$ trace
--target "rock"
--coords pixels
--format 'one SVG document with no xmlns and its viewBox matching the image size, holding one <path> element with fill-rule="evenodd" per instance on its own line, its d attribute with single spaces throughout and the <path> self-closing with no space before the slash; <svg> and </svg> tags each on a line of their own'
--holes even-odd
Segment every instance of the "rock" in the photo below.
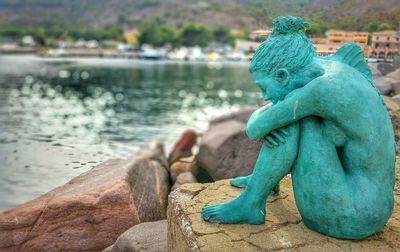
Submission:
<svg viewBox="0 0 400 252">
<path fill-rule="evenodd" d="M 400 68 L 390 73 L 385 76 L 384 77 L 385 81 L 392 86 L 393 90 L 395 94 L 400 94 Z"/>
<path fill-rule="evenodd" d="M 184 173 L 179 174 L 175 183 L 171 190 L 174 190 L 180 186 L 187 183 L 193 183 L 197 182 L 196 178 L 193 174 L 192 172 L 188 171 L 186 172 L 182 172 Z"/>
<path fill-rule="evenodd" d="M 381 231 L 365 240 L 361 241 L 341 240 L 322 235 L 305 227 L 298 212 L 294 199 L 290 178 L 287 177 L 281 181 L 281 192 L 276 195 L 271 195 L 268 199 L 267 207 L 266 224 L 260 225 L 236 224 L 232 225 L 212 224 L 202 220 L 200 212 L 204 206 L 227 202 L 240 194 L 241 190 L 230 186 L 227 180 L 219 181 L 212 184 L 186 184 L 171 193 L 169 197 L 168 214 L 168 251 L 211 251 L 271 251 L 275 250 L 302 251 L 397 251 L 400 247 L 400 196 L 396 194 L 393 216 Z"/>
<path fill-rule="evenodd" d="M 400 197 L 400 160 L 398 156 L 396 158 L 396 170 L 395 187 L 395 194 Z"/>
<path fill-rule="evenodd" d="M 398 154 L 400 151 L 400 111 L 389 111 L 389 112 L 391 119 L 394 131 L 396 143 L 396 148 Z M 400 171 L 400 169 L 397 170 Z"/>
<path fill-rule="evenodd" d="M 390 98 L 395 102 L 400 105 L 400 95 L 396 95 L 392 97 Z"/>
<path fill-rule="evenodd" d="M 374 63 L 370 64 L 372 63 L 369 63 L 368 66 L 373 76 L 382 76 L 382 72 L 381 74 L 380 70 L 378 70 L 378 64 Z"/>
<path fill-rule="evenodd" d="M 180 174 L 186 172 L 193 172 L 192 168 L 193 169 L 195 165 L 195 163 L 193 162 L 186 162 L 182 160 L 178 160 L 171 165 L 170 170 L 170 175 L 172 182 L 175 182 Z"/>
<path fill-rule="evenodd" d="M 196 144 L 197 140 L 197 135 L 194 131 L 190 130 L 186 130 L 188 131 L 185 131 L 180 139 L 175 145 L 168 158 L 169 163 L 171 164 L 175 161 L 183 157 L 188 157 L 192 155 L 192 149 L 195 144 Z"/>
<path fill-rule="evenodd" d="M 251 141 L 247 136 L 245 132 L 247 121 L 254 109 L 247 109 L 212 121 L 208 130 L 204 133 L 200 143 L 199 152 L 196 157 L 198 166 L 205 170 L 214 180 L 248 175 L 251 173 L 261 147 L 261 142 L 257 141 Z"/>
<path fill-rule="evenodd" d="M 386 75 L 396 70 L 396 66 L 394 64 L 385 62 L 382 62 L 377 64 L 377 68 L 380 72 L 382 75 Z"/>
<path fill-rule="evenodd" d="M 160 220 L 166 217 L 167 196 L 169 192 L 169 181 L 166 158 L 161 144 L 154 143 L 134 156 L 125 160 L 110 160 L 73 179 L 66 184 L 51 191 L 36 199 L 0 214 L 0 250 L 23 251 L 94 251 L 101 250 L 112 244 L 122 232 L 141 222 Z"/>
<path fill-rule="evenodd" d="M 383 100 L 385 104 L 388 109 L 388 110 L 392 111 L 396 111 L 395 112 L 400 110 L 400 105 L 390 97 L 386 96 L 382 96 Z"/>
<path fill-rule="evenodd" d="M 373 82 L 376 87 L 381 95 L 386 95 L 386 96 L 390 95 L 393 91 L 393 89 L 391 83 L 387 82 L 385 77 L 380 76 L 378 77 L 374 77 L 374 81 Z"/>
<path fill-rule="evenodd" d="M 118 237 L 117 241 L 112 245 L 102 252 L 145 252 L 145 251 L 152 252 L 163 252 L 167 250 L 167 221 L 165 220 L 154 222 L 148 222 L 139 224 L 131 228 Z"/>
<path fill-rule="evenodd" d="M 240 110 L 226 115 L 221 116 L 212 120 L 211 119 L 210 125 L 219 124 L 217 123 L 223 122 L 229 120 L 235 120 L 243 123 L 247 123 L 248 120 L 251 115 L 255 110 L 255 108 L 244 108 Z M 268 103 L 270 102 L 264 102 L 260 101 L 260 105 L 270 104 Z"/>
</svg>

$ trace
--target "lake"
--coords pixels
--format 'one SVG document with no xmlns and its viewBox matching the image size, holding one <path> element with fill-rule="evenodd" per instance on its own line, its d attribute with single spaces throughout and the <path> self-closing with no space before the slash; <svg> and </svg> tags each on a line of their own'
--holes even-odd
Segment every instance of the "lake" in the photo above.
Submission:
<svg viewBox="0 0 400 252">
<path fill-rule="evenodd" d="M 133 154 L 142 146 L 153 139 L 158 139 L 164 142 L 168 152 L 184 130 L 191 129 L 201 132 L 207 128 L 209 120 L 222 114 L 247 106 L 255 106 L 260 97 L 248 71 L 248 63 L 203 63 L 144 61 L 124 59 L 50 59 L 31 56 L 0 56 L 0 211 L 7 209 L 34 198 L 52 189 L 65 183 L 73 177 L 110 158 L 122 158 Z"/>
</svg>

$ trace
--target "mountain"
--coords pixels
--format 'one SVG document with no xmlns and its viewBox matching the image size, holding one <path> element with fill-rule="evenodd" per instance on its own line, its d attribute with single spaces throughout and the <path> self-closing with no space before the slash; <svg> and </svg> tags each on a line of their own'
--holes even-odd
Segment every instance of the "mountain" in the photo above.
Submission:
<svg viewBox="0 0 400 252">
<path fill-rule="evenodd" d="M 212 27 L 224 25 L 235 29 L 253 29 L 271 26 L 272 20 L 279 15 L 294 15 L 304 17 L 308 20 L 318 23 L 333 24 L 340 28 L 349 29 L 363 29 L 369 24 L 374 23 L 379 24 L 384 22 L 390 24 L 393 28 L 397 28 L 400 22 L 400 0 L 276 0 L 209 0 L 203 1 L 187 0 L 66 0 L 0 0 L 0 26 L 26 26 L 63 27 L 79 26 L 99 28 L 124 24 L 134 26 L 149 18 L 154 17 L 168 24 L 178 27 L 184 23 L 189 22 L 202 23 Z"/>
</svg>

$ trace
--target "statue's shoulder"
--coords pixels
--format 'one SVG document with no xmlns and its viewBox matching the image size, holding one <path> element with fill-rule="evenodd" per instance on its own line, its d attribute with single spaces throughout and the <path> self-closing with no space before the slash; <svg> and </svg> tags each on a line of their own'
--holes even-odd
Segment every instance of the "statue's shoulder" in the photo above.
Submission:
<svg viewBox="0 0 400 252">
<path fill-rule="evenodd" d="M 365 78 L 371 82 L 372 82 L 372 74 L 365 59 L 363 51 L 361 49 L 357 44 L 353 43 L 348 43 L 339 49 L 334 55 L 327 57 L 328 60 L 331 60 L 340 62 L 345 64 L 355 69 L 361 73 Z"/>
</svg>

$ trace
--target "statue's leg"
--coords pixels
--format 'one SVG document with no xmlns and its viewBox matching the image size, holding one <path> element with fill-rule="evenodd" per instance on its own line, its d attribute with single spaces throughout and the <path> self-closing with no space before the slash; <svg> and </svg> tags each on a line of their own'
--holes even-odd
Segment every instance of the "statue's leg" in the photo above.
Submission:
<svg viewBox="0 0 400 252">
<path fill-rule="evenodd" d="M 230 180 L 230 183 L 233 187 L 244 188 L 247 186 L 250 180 L 252 175 L 247 175 L 249 176 L 243 176 L 234 178 Z M 273 192 L 275 193 L 279 193 L 280 190 L 279 183 L 274 187 Z"/>
<path fill-rule="evenodd" d="M 251 175 L 246 176 L 238 177 L 237 177 L 230 180 L 230 184 L 235 187 L 241 188 L 245 188 L 249 182 L 251 178 Z"/>
<path fill-rule="evenodd" d="M 261 224 L 265 222 L 266 199 L 282 178 L 290 172 L 297 155 L 299 135 L 299 127 L 297 122 L 285 127 L 288 133 L 289 133 L 285 143 L 273 148 L 268 147 L 267 144 L 263 144 L 252 175 L 247 183 L 246 189 L 239 197 L 227 203 L 203 208 L 202 213 L 202 218 L 210 222 L 221 223 L 238 223 Z"/>
<path fill-rule="evenodd" d="M 354 171 L 344 168 L 339 155 L 343 155 L 340 147 L 335 146 L 334 142 L 324 132 L 324 125 L 322 119 L 315 117 L 308 117 L 301 120 L 300 125 L 301 134 L 298 155 L 297 159 L 292 171 L 292 176 L 293 186 L 296 203 L 305 225 L 315 231 L 334 237 L 350 239 L 358 239 L 371 233 L 372 223 L 368 224 L 363 221 L 364 216 L 369 214 L 369 211 L 375 203 L 369 204 L 360 204 L 356 191 L 359 190 L 365 195 L 375 189 L 375 185 L 368 186 L 362 181 L 368 181 L 368 178 L 354 179 Z M 351 164 L 355 166 L 356 162 Z"/>
</svg>

